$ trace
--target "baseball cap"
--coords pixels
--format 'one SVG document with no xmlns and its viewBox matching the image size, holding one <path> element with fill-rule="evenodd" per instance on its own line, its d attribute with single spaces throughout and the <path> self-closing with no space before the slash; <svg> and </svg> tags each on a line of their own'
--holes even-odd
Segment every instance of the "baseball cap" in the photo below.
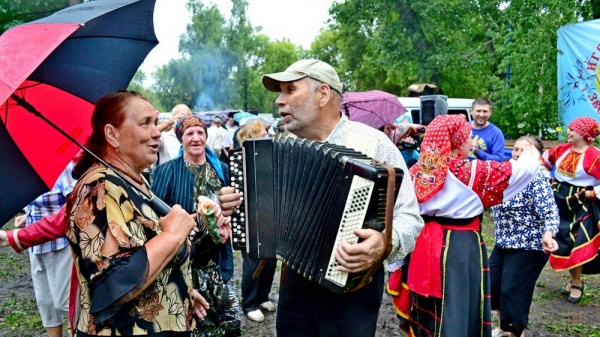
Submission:
<svg viewBox="0 0 600 337">
<path fill-rule="evenodd" d="M 292 82 L 303 78 L 308 77 L 327 84 L 339 93 L 342 94 L 342 85 L 337 73 L 330 65 L 322 61 L 314 59 L 303 59 L 296 62 L 289 66 L 285 71 L 281 72 L 263 75 L 262 82 L 265 88 L 270 91 L 277 92 L 281 91 L 279 85 L 280 82 Z"/>
</svg>

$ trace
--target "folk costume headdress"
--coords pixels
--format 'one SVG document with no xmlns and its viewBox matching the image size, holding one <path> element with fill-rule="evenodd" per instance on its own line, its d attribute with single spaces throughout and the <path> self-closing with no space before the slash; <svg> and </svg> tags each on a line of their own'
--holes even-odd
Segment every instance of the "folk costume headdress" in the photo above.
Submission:
<svg viewBox="0 0 600 337">
<path fill-rule="evenodd" d="M 176 123 L 175 130 L 175 134 L 177 138 L 181 143 L 182 139 L 182 136 L 186 129 L 192 126 L 199 126 L 205 129 L 206 129 L 205 125 L 204 124 L 200 118 L 196 116 L 185 116 L 181 121 Z"/>
<path fill-rule="evenodd" d="M 433 120 L 426 128 L 425 135 L 421 147 L 421 153 L 418 162 L 412 166 L 410 170 L 418 202 L 423 202 L 428 200 L 441 190 L 444 184 L 448 170 L 448 166 L 453 159 L 450 155 L 453 148 L 459 148 L 470 138 L 471 132 L 471 126 L 466 120 L 464 115 L 440 115 Z"/>
<path fill-rule="evenodd" d="M 573 120 L 569 125 L 569 129 L 573 130 L 584 138 L 588 143 L 592 143 L 600 134 L 600 127 L 596 119 L 589 117 L 578 117 Z"/>
</svg>

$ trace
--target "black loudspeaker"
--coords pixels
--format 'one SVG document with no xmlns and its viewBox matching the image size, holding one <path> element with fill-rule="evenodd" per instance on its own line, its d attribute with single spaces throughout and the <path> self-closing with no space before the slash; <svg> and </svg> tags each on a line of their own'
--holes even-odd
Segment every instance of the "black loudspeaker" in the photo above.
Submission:
<svg viewBox="0 0 600 337">
<path fill-rule="evenodd" d="M 422 124 L 421 121 L 420 110 L 414 109 L 411 110 L 412 123 L 417 124 Z"/>
<path fill-rule="evenodd" d="M 420 96 L 420 125 L 428 125 L 437 115 L 447 114 L 448 109 L 447 102 L 447 96 L 443 95 L 431 95 L 427 96 Z"/>
</svg>

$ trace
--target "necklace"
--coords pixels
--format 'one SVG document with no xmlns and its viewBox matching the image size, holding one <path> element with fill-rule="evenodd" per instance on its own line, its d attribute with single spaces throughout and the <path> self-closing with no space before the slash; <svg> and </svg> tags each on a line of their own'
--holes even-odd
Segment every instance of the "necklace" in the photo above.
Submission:
<svg viewBox="0 0 600 337">
<path fill-rule="evenodd" d="M 123 174 L 133 181 L 139 185 L 144 185 L 143 180 L 139 177 L 134 176 L 123 169 L 119 166 L 115 164 L 108 161 L 105 162 L 113 169 Z"/>
</svg>

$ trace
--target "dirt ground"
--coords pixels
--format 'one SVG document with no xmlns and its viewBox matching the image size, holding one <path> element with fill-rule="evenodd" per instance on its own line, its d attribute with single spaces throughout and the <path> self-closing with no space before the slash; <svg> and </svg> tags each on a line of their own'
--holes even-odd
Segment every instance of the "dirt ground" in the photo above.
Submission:
<svg viewBox="0 0 600 337">
<path fill-rule="evenodd" d="M 568 280 L 567 273 L 557 273 L 547 265 L 538 280 L 530 313 L 529 329 L 525 332 L 527 337 L 559 336 L 600 337 L 600 275 L 586 276 L 585 294 L 580 304 L 570 304 L 560 294 L 560 290 Z M 46 336 L 40 323 L 31 283 L 27 253 L 16 254 L 10 249 L 0 249 L 0 336 L 13 337 Z M 390 297 L 385 293 L 380 312 L 376 337 L 405 336 L 398 328 L 398 320 L 395 316 Z M 275 313 L 266 313 L 266 322 L 257 324 L 242 317 L 242 337 L 262 337 L 275 336 Z M 237 251 L 235 255 L 236 271 L 234 280 L 239 290 L 241 275 L 241 255 Z M 484 224 L 484 236 L 489 247 L 493 245 L 493 227 Z M 270 297 L 273 302 L 277 304 L 279 283 L 279 275 L 276 275 Z"/>
</svg>

